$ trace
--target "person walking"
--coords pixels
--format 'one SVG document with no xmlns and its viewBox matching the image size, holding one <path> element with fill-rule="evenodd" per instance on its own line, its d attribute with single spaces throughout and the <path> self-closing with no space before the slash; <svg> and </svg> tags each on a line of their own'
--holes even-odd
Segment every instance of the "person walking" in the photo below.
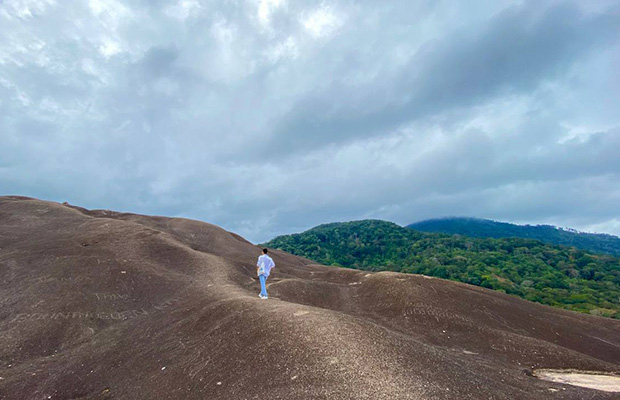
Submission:
<svg viewBox="0 0 620 400">
<path fill-rule="evenodd" d="M 260 281 L 261 287 L 261 291 L 259 295 L 260 299 L 268 299 L 268 295 L 266 289 L 266 281 L 270 273 L 271 269 L 275 267 L 275 263 L 269 255 L 267 255 L 268 251 L 265 247 L 262 251 L 262 255 L 258 257 L 257 264 L 257 274 Z"/>
</svg>

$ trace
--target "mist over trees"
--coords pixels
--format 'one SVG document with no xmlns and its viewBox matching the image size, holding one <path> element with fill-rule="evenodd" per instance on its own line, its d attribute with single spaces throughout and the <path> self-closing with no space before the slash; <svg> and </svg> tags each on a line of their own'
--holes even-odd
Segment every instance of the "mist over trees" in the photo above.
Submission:
<svg viewBox="0 0 620 400">
<path fill-rule="evenodd" d="M 560 228 L 550 225 L 520 225 L 484 219 L 456 217 L 447 217 L 449 218 L 432 219 L 419 222 L 406 226 L 419 231 L 439 233 L 458 234 L 472 237 L 489 238 L 510 238 L 514 237 L 534 239 L 553 244 L 576 247 L 584 250 L 620 256 L 620 238 L 609 234 L 579 232 L 572 229 Z"/>
</svg>

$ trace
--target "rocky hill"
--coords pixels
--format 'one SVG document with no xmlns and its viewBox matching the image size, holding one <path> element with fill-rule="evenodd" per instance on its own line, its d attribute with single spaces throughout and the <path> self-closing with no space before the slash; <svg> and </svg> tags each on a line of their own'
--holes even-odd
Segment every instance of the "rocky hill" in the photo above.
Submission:
<svg viewBox="0 0 620 400">
<path fill-rule="evenodd" d="M 236 235 L 212 225 L 196 221 L 94 210 L 15 196 L 0 197 L 0 399 L 464 399 L 618 399 L 616 393 L 545 381 L 535 377 L 540 368 L 567 369 L 620 373 L 620 321 L 551 308 L 478 287 L 424 276 L 386 272 L 375 273 L 323 266 L 280 251 L 272 251 L 277 266 L 269 280 L 270 300 L 259 300 L 254 264 L 260 249 Z"/>
</svg>

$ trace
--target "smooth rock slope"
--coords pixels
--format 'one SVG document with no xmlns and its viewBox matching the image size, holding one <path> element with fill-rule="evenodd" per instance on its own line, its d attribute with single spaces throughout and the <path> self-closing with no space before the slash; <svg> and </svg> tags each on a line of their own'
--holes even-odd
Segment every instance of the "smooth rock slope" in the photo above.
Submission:
<svg viewBox="0 0 620 400">
<path fill-rule="evenodd" d="M 184 219 L 145 216 L 82 208 L 15 196 L 0 197 L 0 399 L 499 399 L 618 399 L 619 394 L 543 381 L 532 376 L 532 369 L 571 369 L 620 373 L 620 321 L 555 309 L 477 287 L 422 276 L 391 273 L 372 273 L 315 265 L 308 260 L 277 251 L 272 254 L 277 266 L 269 282 L 270 300 L 259 300 L 254 264 L 260 249 L 238 236 L 210 224 Z"/>
</svg>

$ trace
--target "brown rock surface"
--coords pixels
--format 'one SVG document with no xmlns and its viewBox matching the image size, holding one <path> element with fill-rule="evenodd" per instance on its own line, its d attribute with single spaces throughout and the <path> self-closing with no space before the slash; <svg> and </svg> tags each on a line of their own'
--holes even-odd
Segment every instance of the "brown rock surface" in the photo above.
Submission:
<svg viewBox="0 0 620 400">
<path fill-rule="evenodd" d="M 620 321 L 555 309 L 477 287 L 416 275 L 365 272 L 316 265 L 308 260 L 277 251 L 271 252 L 277 266 L 269 282 L 270 300 L 259 300 L 254 264 L 260 248 L 216 226 L 192 220 L 145 216 L 82 208 L 15 196 L 0 197 L 0 399 L 507 399 L 619 399 L 619 394 L 543 381 L 531 376 L 532 368 L 567 369 L 620 373 Z"/>
</svg>

